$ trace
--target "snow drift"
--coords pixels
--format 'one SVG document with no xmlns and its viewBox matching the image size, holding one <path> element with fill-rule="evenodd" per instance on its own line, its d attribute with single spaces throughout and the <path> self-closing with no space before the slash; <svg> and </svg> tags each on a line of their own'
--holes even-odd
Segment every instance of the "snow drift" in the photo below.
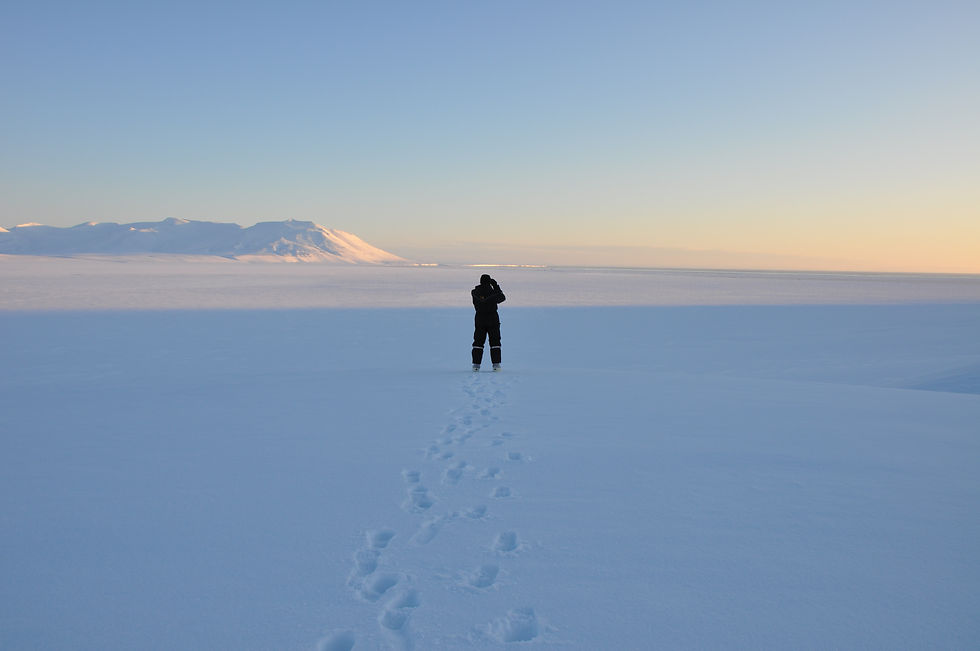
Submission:
<svg viewBox="0 0 980 651">
<path fill-rule="evenodd" d="M 359 263 L 379 263 L 402 262 L 402 258 L 366 243 L 356 235 L 305 221 L 262 222 L 245 229 L 238 224 L 183 220 L 171 218 L 160 222 L 147 222 L 123 224 L 87 222 L 68 229 L 29 223 L 0 231 L 0 254 L 43 255 L 68 255 L 85 254 L 120 255 L 156 253 L 161 254 L 206 255 L 251 259 Z"/>
</svg>

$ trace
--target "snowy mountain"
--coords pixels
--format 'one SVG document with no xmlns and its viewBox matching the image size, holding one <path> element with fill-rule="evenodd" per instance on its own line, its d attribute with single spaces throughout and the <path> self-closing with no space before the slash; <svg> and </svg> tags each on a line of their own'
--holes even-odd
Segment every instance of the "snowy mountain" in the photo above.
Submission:
<svg viewBox="0 0 980 651">
<path fill-rule="evenodd" d="M 161 254 L 206 255 L 276 261 L 305 261 L 359 263 L 382 263 L 401 262 L 405 259 L 368 244 L 355 235 L 304 221 L 262 222 L 245 229 L 237 224 L 184 220 L 171 218 L 160 222 L 146 222 L 125 224 L 88 222 L 68 229 L 37 224 L 25 224 L 8 229 L 0 228 L 0 254 L 51 255 L 97 254 L 104 255 Z"/>
</svg>

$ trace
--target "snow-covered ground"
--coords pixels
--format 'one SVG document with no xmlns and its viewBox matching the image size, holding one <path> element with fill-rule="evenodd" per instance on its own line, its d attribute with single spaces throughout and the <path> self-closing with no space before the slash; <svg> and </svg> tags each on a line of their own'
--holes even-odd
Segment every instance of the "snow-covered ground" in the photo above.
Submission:
<svg viewBox="0 0 980 651">
<path fill-rule="evenodd" d="M 465 302 L 482 269 L 372 269 L 213 264 L 210 276 L 195 265 L 72 260 L 43 265 L 0 260 L 0 648 L 6 649 L 395 649 L 976 648 L 980 640 L 980 278 L 491 269 L 509 298 L 502 306 L 504 373 L 468 371 L 472 310 Z"/>
<path fill-rule="evenodd" d="M 477 284 L 480 274 L 489 271 L 509 289 L 508 306 L 580 306 L 818 304 L 851 304 L 980 302 L 980 275 L 934 275 L 672 270 L 543 268 L 480 268 L 457 266 L 388 267 L 347 265 L 249 263 L 211 256 L 158 255 L 51 257 L 0 254 L 0 310 L 175 309 L 290 309 L 380 307 L 452 307 L 467 303 L 467 288 Z"/>
</svg>

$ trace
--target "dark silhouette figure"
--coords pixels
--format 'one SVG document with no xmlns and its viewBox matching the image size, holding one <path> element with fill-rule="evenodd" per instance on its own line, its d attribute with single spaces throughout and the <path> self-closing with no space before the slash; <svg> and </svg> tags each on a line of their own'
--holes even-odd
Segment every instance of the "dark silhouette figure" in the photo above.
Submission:
<svg viewBox="0 0 980 651">
<path fill-rule="evenodd" d="M 489 334 L 491 362 L 495 371 L 500 369 L 501 357 L 500 332 L 500 324 L 497 305 L 506 299 L 497 282 L 488 275 L 481 275 L 480 283 L 471 292 L 472 299 L 475 310 L 475 327 L 472 354 L 473 371 L 479 370 L 483 357 L 485 340 Z"/>
</svg>

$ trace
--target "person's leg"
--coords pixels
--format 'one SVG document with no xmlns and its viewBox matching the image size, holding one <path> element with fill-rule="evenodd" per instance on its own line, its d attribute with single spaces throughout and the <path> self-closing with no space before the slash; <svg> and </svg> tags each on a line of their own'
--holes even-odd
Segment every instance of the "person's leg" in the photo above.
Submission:
<svg viewBox="0 0 980 651">
<path fill-rule="evenodd" d="M 472 349 L 472 364 L 479 366 L 482 362 L 484 348 L 484 344 L 488 334 L 486 326 L 478 318 L 475 322 L 474 339 Z"/>
<path fill-rule="evenodd" d="M 501 363 L 501 358 L 500 325 L 498 321 L 489 327 L 488 330 L 490 345 L 491 362 L 496 365 Z"/>
</svg>

